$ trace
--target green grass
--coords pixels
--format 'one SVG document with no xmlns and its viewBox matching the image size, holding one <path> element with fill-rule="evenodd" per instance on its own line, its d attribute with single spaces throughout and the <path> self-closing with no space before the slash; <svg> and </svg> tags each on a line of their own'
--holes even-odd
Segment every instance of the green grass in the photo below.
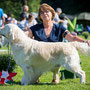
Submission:
<svg viewBox="0 0 90 90">
<path fill-rule="evenodd" d="M 40 78 L 40 83 L 38 84 L 23 86 L 25 85 L 20 85 L 20 81 L 21 81 L 23 76 L 23 72 L 22 69 L 18 66 L 17 65 L 14 71 L 15 72 L 17 72 L 17 74 L 14 78 L 14 84 L 6 85 L 8 84 L 2 85 L 0 85 L 0 90 L 90 90 L 90 55 L 87 57 L 83 54 L 79 52 L 81 59 L 82 64 L 81 65 L 82 69 L 86 72 L 86 84 L 80 84 L 80 79 L 78 78 L 74 79 L 70 79 L 60 80 L 60 83 L 59 84 L 55 84 L 51 83 L 53 76 L 54 75 L 50 72 L 47 72 L 43 74 Z M 89 39 L 90 41 L 90 36 Z M 60 75 L 61 77 L 61 72 Z M 82 37 L 81 35 L 80 37 Z"/>
</svg>

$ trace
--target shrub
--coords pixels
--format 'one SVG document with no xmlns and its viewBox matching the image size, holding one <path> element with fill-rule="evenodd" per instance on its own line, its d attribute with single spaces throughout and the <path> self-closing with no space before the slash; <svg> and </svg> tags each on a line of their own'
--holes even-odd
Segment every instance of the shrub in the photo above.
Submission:
<svg viewBox="0 0 90 90">
<path fill-rule="evenodd" d="M 87 39 L 89 35 L 89 33 L 88 32 L 84 32 L 83 31 L 82 36 L 84 36 L 85 39 Z"/>
<path fill-rule="evenodd" d="M 8 71 L 11 72 L 14 70 L 16 64 L 13 58 L 13 56 L 9 56 L 6 54 L 7 55 L 3 54 L 5 55 L 0 55 L 0 71 L 5 70 L 6 72 L 7 68 L 8 68 Z M 8 67 L 9 65 L 9 57 L 11 59 L 10 62 L 10 66 L 9 69 Z"/>
<path fill-rule="evenodd" d="M 75 30 L 77 19 L 76 15 L 75 17 L 72 22 L 68 17 L 67 19 L 69 23 L 68 28 L 69 31 L 71 32 Z"/>
</svg>

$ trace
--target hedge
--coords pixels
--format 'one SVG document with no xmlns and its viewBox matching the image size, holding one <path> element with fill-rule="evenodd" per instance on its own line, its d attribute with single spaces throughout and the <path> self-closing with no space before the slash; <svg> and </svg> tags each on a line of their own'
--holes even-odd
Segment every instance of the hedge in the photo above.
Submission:
<svg viewBox="0 0 90 90">
<path fill-rule="evenodd" d="M 9 72 L 12 72 L 14 69 L 16 65 L 15 61 L 14 60 L 12 55 L 10 56 L 6 54 L 2 55 L 0 55 L 0 71 L 5 70 L 6 72 L 7 68 Z M 9 59 L 10 61 L 10 67 L 8 69 L 9 63 Z"/>
</svg>

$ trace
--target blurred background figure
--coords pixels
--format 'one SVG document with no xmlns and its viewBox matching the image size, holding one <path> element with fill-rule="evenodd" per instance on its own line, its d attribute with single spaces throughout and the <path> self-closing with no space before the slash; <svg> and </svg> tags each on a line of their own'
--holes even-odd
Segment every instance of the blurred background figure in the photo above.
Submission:
<svg viewBox="0 0 90 90">
<path fill-rule="evenodd" d="M 59 16 L 60 20 L 62 20 L 64 21 L 59 23 L 62 25 L 67 29 L 68 29 L 68 25 L 69 23 L 65 16 L 65 14 L 64 16 L 63 14 Z"/>
<path fill-rule="evenodd" d="M 25 24 L 27 19 L 27 15 L 25 14 L 22 15 L 22 19 L 19 23 L 18 25 L 24 32 L 25 28 Z"/>
<path fill-rule="evenodd" d="M 36 22 L 34 15 L 31 13 L 30 13 L 27 20 L 26 21 L 25 26 L 25 30 L 27 30 L 32 26 L 37 24 L 37 20 Z"/>
<path fill-rule="evenodd" d="M 5 20 L 7 18 L 7 14 L 5 12 L 4 14 Z"/>
<path fill-rule="evenodd" d="M 7 18 L 5 18 L 6 22 L 6 24 L 17 24 L 18 21 L 10 15 L 12 14 L 10 13 L 8 13 L 7 16 Z"/>
<path fill-rule="evenodd" d="M 57 7 L 56 12 L 59 17 L 62 12 L 62 9 L 60 8 L 58 8 Z"/>
<path fill-rule="evenodd" d="M 28 19 L 29 12 L 28 14 L 29 8 L 27 5 L 24 5 L 23 9 L 20 15 L 20 18 L 22 21 L 23 17 L 24 13 L 27 17 Z"/>
<path fill-rule="evenodd" d="M 13 18 L 12 18 L 10 13 L 8 13 L 7 16 L 6 20 L 6 24 L 14 23 L 13 22 Z"/>
<path fill-rule="evenodd" d="M 3 29 L 5 21 L 4 13 L 2 8 L 0 8 L 0 27 L 2 27 Z M 0 49 L 1 47 L 1 41 L 3 40 L 3 36 L 0 35 Z"/>
<path fill-rule="evenodd" d="M 62 11 L 62 9 L 61 8 L 57 8 L 56 11 L 55 15 L 54 22 L 57 23 L 61 22 L 59 16 L 61 15 Z"/>
<path fill-rule="evenodd" d="M 3 10 L 4 9 L 0 8 L 0 27 L 4 27 L 5 19 L 4 15 Z"/>
</svg>

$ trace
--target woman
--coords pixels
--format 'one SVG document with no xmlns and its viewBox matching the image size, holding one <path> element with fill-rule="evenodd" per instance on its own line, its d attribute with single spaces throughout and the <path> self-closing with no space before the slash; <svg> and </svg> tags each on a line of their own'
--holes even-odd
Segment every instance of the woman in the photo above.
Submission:
<svg viewBox="0 0 90 90">
<path fill-rule="evenodd" d="M 32 38 L 34 37 L 35 40 L 49 42 L 57 42 L 62 41 L 63 37 L 68 40 L 71 41 L 77 41 L 81 42 L 88 43 L 88 45 L 90 45 L 90 41 L 83 40 L 83 39 L 77 36 L 70 34 L 70 32 L 65 28 L 59 24 L 55 24 L 54 25 L 53 20 L 55 16 L 55 12 L 53 8 L 47 4 L 43 3 L 45 4 L 40 5 L 39 11 L 38 14 L 38 19 L 42 22 L 41 24 L 37 24 L 33 26 L 27 31 L 26 32 L 27 35 Z M 58 83 L 59 81 L 59 71 L 58 73 L 57 68 L 58 68 L 60 67 L 56 67 L 56 70 L 52 70 L 52 71 L 54 74 L 53 78 L 53 82 Z"/>
</svg>

